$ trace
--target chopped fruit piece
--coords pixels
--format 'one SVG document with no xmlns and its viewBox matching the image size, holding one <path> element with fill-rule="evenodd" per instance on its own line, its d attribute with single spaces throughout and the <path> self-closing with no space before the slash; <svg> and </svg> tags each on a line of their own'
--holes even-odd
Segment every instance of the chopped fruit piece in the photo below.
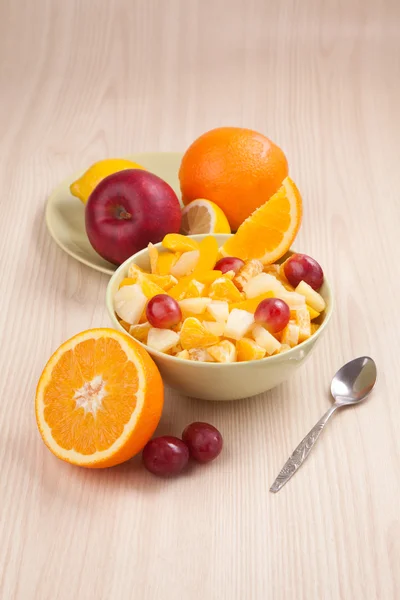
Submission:
<svg viewBox="0 0 400 600">
<path fill-rule="evenodd" d="M 265 293 L 250 299 L 244 300 L 240 302 L 236 303 L 230 303 L 230 310 L 236 308 L 250 312 L 254 314 L 259 304 L 265 299 L 274 297 L 273 292 L 267 292 Z"/>
<path fill-rule="evenodd" d="M 193 278 L 193 276 L 187 276 L 189 277 L 184 277 L 179 280 L 177 284 L 170 289 L 168 293 L 172 297 L 177 300 L 181 300 L 185 297 L 186 291 L 190 283 Z"/>
<path fill-rule="evenodd" d="M 147 299 L 138 283 L 130 286 L 124 286 L 117 291 L 114 297 L 114 308 L 117 315 L 126 322 L 132 325 L 137 324 L 145 307 Z"/>
<path fill-rule="evenodd" d="M 223 363 L 231 363 L 236 361 L 237 354 L 235 345 L 231 342 L 227 340 L 223 340 L 217 344 L 212 346 L 208 350 L 209 354 L 214 358 L 216 362 Z"/>
<path fill-rule="evenodd" d="M 205 284 L 193 279 L 189 284 L 186 290 L 185 295 L 185 299 L 188 298 L 194 298 L 201 297 L 203 294 L 205 290 Z"/>
<path fill-rule="evenodd" d="M 139 285 L 140 285 L 143 292 L 147 298 L 149 300 L 158 295 L 163 295 L 165 290 L 155 283 L 144 274 L 140 274 L 138 281 Z"/>
<path fill-rule="evenodd" d="M 304 281 L 317 292 L 323 284 L 324 277 L 322 268 L 316 260 L 309 256 L 304 254 L 294 254 L 284 263 L 284 271 L 287 279 L 292 286 L 296 287 L 302 281 Z"/>
<path fill-rule="evenodd" d="M 208 353 L 207 349 L 203 348 L 193 348 L 188 351 L 189 356 L 190 360 L 201 362 L 214 362 L 214 360 L 212 356 Z"/>
<path fill-rule="evenodd" d="M 307 307 L 308 313 L 309 311 L 311 321 L 319 317 L 320 315 L 320 313 L 312 308 L 308 305 L 306 305 Z"/>
<path fill-rule="evenodd" d="M 131 325 L 123 320 L 118 318 L 119 322 L 124 329 L 125 329 L 128 333 L 131 326 Z"/>
<path fill-rule="evenodd" d="M 263 272 L 263 264 L 258 259 L 253 259 L 248 261 L 242 266 L 234 279 L 235 286 L 241 291 L 243 291 L 245 287 L 251 279 Z"/>
<path fill-rule="evenodd" d="M 299 327 L 299 343 L 300 343 L 309 338 L 311 334 L 311 325 L 310 316 L 309 312 L 306 307 L 295 311 L 295 319 L 296 323 Z"/>
<path fill-rule="evenodd" d="M 182 212 L 181 232 L 186 235 L 202 234 L 209 233 L 224 233 L 229 234 L 231 231 L 228 220 L 222 210 L 214 203 L 205 199 L 198 199 L 191 202 Z"/>
<path fill-rule="evenodd" d="M 188 447 L 190 455 L 195 461 L 202 463 L 207 463 L 213 460 L 221 453 L 223 446 L 223 440 L 219 431 L 213 426 L 209 424 L 201 422 L 195 422 L 186 427 L 182 434 L 182 440 Z"/>
<path fill-rule="evenodd" d="M 179 278 L 188 275 L 194 271 L 199 261 L 199 257 L 200 255 L 199 250 L 191 250 L 193 251 L 184 252 L 175 264 L 171 269 L 171 274 L 175 277 Z"/>
<path fill-rule="evenodd" d="M 285 291 L 285 290 L 281 283 L 272 275 L 265 273 L 260 273 L 251 279 L 244 287 L 244 291 L 247 298 L 252 298 L 268 292 L 273 292 L 275 296 L 279 295 Z"/>
<path fill-rule="evenodd" d="M 324 300 L 320 294 L 316 291 L 308 284 L 304 281 L 301 281 L 298 285 L 295 290 L 298 294 L 302 294 L 305 298 L 307 304 L 316 311 L 321 312 L 325 309 L 326 305 Z"/>
<path fill-rule="evenodd" d="M 173 266 L 177 261 L 181 255 L 178 253 L 164 252 L 160 252 L 158 256 L 157 267 L 157 273 L 160 275 L 169 275 Z"/>
<path fill-rule="evenodd" d="M 182 350 L 182 351 L 177 353 L 176 356 L 178 358 L 183 359 L 190 360 L 190 356 L 188 350 Z"/>
<path fill-rule="evenodd" d="M 126 286 L 129 286 L 135 284 L 137 281 L 137 277 L 135 278 L 127 277 L 122 280 L 119 286 L 119 288 Z"/>
<path fill-rule="evenodd" d="M 158 255 L 158 251 L 156 247 L 150 242 L 148 245 L 148 252 L 149 256 L 151 273 L 156 273 L 157 271 Z"/>
<path fill-rule="evenodd" d="M 265 265 L 263 270 L 264 270 L 265 273 L 272 275 L 278 278 L 279 278 L 280 272 L 280 265 L 275 263 L 276 264 Z"/>
<path fill-rule="evenodd" d="M 257 344 L 266 350 L 266 353 L 270 355 L 278 351 L 281 345 L 279 341 L 270 333 L 266 329 L 260 325 L 255 325 L 252 330 L 253 337 Z"/>
<path fill-rule="evenodd" d="M 285 301 L 291 310 L 296 310 L 301 308 L 305 306 L 305 299 L 303 295 L 296 292 L 291 292 L 285 291 L 279 294 L 279 298 Z"/>
<path fill-rule="evenodd" d="M 175 346 L 171 348 L 170 352 L 175 355 L 183 350 L 181 345 L 180 342 L 179 343 L 175 345 Z M 173 329 L 174 331 L 176 330 L 174 329 Z"/>
<path fill-rule="evenodd" d="M 128 285 L 139 282 L 140 284 L 141 278 L 145 277 L 148 280 L 157 285 L 164 290 L 167 290 L 178 283 L 177 279 L 171 275 L 160 275 L 156 274 L 144 273 L 135 265 L 131 265 L 129 269 L 129 278 L 124 279 L 120 285 L 120 287 L 123 285 Z M 132 283 L 123 283 L 128 281 Z"/>
<path fill-rule="evenodd" d="M 138 324 L 129 327 L 129 334 L 137 340 L 143 343 L 146 343 L 149 330 L 150 330 L 151 326 L 147 321 L 146 323 Z"/>
<path fill-rule="evenodd" d="M 310 329 L 311 331 L 311 335 L 312 335 L 319 329 L 320 325 L 315 323 L 311 323 Z"/>
<path fill-rule="evenodd" d="M 229 302 L 238 302 L 244 299 L 242 295 L 230 279 L 225 276 L 222 276 L 211 284 L 209 292 L 210 297 L 216 300 L 225 300 Z"/>
<path fill-rule="evenodd" d="M 211 298 L 205 298 L 202 297 L 198 298 L 190 298 L 182 300 L 179 303 L 181 309 L 184 314 L 189 312 L 195 314 L 200 314 L 204 313 L 207 307 L 211 302 Z"/>
<path fill-rule="evenodd" d="M 229 238 L 222 247 L 220 251 L 223 256 L 236 256 L 245 260 L 255 258 L 261 260 L 265 264 L 271 264 L 285 254 L 290 247 L 300 227 L 302 216 L 302 202 L 300 194 L 290 177 L 285 177 L 279 190 L 264 204 L 252 213 L 239 227 L 236 234 Z"/>
<path fill-rule="evenodd" d="M 299 342 L 299 337 L 300 329 L 298 325 L 289 322 L 285 329 L 283 330 L 281 340 L 282 344 L 287 344 L 291 347 L 296 346 Z"/>
<path fill-rule="evenodd" d="M 146 315 L 149 322 L 155 328 L 167 329 L 176 325 L 182 320 L 182 313 L 179 304 L 171 296 L 164 294 L 160 294 L 153 297 L 148 303 L 146 309 Z"/>
<path fill-rule="evenodd" d="M 183 349 L 203 348 L 218 343 L 219 339 L 218 337 L 210 333 L 202 324 L 199 320 L 193 317 L 188 317 L 183 323 L 180 335 L 180 339 Z"/>
<path fill-rule="evenodd" d="M 287 344 L 281 344 L 281 346 L 279 350 L 278 351 L 279 355 L 280 354 L 287 351 L 291 349 L 289 345 Z"/>
<path fill-rule="evenodd" d="M 243 266 L 245 264 L 243 260 L 235 257 L 226 257 L 218 260 L 215 265 L 215 269 L 220 271 L 224 274 L 228 272 L 233 271 L 235 275 Z"/>
<path fill-rule="evenodd" d="M 215 320 L 215 321 L 225 323 L 229 316 L 229 306 L 228 302 L 224 301 L 213 301 L 207 306 L 207 310 L 210 314 Z"/>
<path fill-rule="evenodd" d="M 161 352 L 166 352 L 175 346 L 179 341 L 179 336 L 180 335 L 169 329 L 165 329 L 151 328 L 148 333 L 147 344 L 151 349 L 157 350 Z"/>
<path fill-rule="evenodd" d="M 173 234 L 167 234 L 162 241 L 162 245 L 167 249 L 174 252 L 180 252 L 184 253 L 193 250 L 198 250 L 199 246 L 197 242 L 189 237 L 185 235 L 177 234 L 171 233 Z"/>
<path fill-rule="evenodd" d="M 241 362 L 245 361 L 254 360 L 258 360 L 264 358 L 266 351 L 263 347 L 259 346 L 256 342 L 247 338 L 243 338 L 238 340 L 236 345 L 237 351 L 237 360 Z"/>
<path fill-rule="evenodd" d="M 223 322 L 203 321 L 203 324 L 206 329 L 211 333 L 217 336 L 222 336 L 224 335 L 225 327 L 225 323 Z"/>
<path fill-rule="evenodd" d="M 254 315 L 251 313 L 243 310 L 237 309 L 233 309 L 230 313 L 225 328 L 225 336 L 233 339 L 238 340 L 245 336 L 254 322 Z"/>
<path fill-rule="evenodd" d="M 61 460 L 86 468 L 102 468 L 114 466 L 128 460 L 138 453 L 152 436 L 159 422 L 163 405 L 163 385 L 158 369 L 144 348 L 126 333 L 104 328 L 81 332 L 61 345 L 48 361 L 37 386 L 35 404 L 37 424 L 42 437 L 49 450 Z"/>
<path fill-rule="evenodd" d="M 262 301 L 258 306 L 253 317 L 257 323 L 262 325 L 271 333 L 276 333 L 284 329 L 290 320 L 290 310 L 288 305 L 282 300 L 278 298 L 270 298 Z"/>
<path fill-rule="evenodd" d="M 208 236 L 199 242 L 200 258 L 195 271 L 195 274 L 200 273 L 205 271 L 209 271 L 213 270 L 217 259 L 218 251 L 218 245 L 215 237 L 211 236 Z M 195 279 L 202 281 L 197 275 Z"/>
<path fill-rule="evenodd" d="M 196 269 L 196 274 L 195 278 L 202 283 L 206 284 L 210 284 L 221 277 L 222 276 L 222 272 L 218 270 L 211 270 L 203 271 L 201 272 Z"/>
</svg>

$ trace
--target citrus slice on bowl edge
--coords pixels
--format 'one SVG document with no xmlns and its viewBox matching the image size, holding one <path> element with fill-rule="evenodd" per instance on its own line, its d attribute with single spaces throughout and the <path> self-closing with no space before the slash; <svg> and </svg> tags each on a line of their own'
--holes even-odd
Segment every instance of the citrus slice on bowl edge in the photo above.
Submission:
<svg viewBox="0 0 400 600">
<path fill-rule="evenodd" d="M 80 466 L 91 468 L 102 468 L 114 466 L 128 460 L 141 450 L 154 433 L 160 419 L 163 405 L 163 384 L 159 371 L 150 356 L 137 342 L 127 335 L 112 329 L 101 328 L 83 331 L 62 344 L 51 357 L 44 369 L 37 387 L 35 404 L 37 424 L 43 440 L 52 453 L 62 460 Z"/>
<path fill-rule="evenodd" d="M 228 220 L 221 208 L 211 201 L 204 199 L 198 199 L 193 201 L 183 209 L 182 214 L 181 233 L 188 235 L 212 233 L 229 234 L 231 231 Z"/>
<path fill-rule="evenodd" d="M 286 177 L 278 191 L 263 205 L 254 211 L 242 224 L 234 235 L 219 249 L 222 256 L 235 256 L 243 260 L 258 259 L 265 264 L 271 264 L 283 256 L 289 249 L 298 232 L 302 218 L 302 201 L 301 196 L 292 178 Z"/>
</svg>

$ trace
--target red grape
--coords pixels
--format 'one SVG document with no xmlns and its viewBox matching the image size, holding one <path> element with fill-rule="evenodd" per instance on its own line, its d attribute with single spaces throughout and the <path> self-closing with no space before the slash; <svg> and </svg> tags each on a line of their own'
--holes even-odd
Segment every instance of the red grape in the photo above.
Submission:
<svg viewBox="0 0 400 600">
<path fill-rule="evenodd" d="M 294 254 L 285 262 L 284 267 L 285 276 L 291 285 L 295 287 L 303 280 L 315 290 L 318 291 L 322 285 L 324 280 L 324 276 L 322 268 L 316 260 L 309 256 L 304 254 Z"/>
<path fill-rule="evenodd" d="M 223 439 L 219 431 L 213 426 L 209 424 L 200 422 L 196 422 L 187 426 L 183 432 L 182 437 L 183 441 L 187 444 L 191 456 L 197 461 L 203 463 L 210 462 L 218 456 L 222 450 L 223 444 Z"/>
<path fill-rule="evenodd" d="M 286 302 L 278 298 L 267 298 L 259 303 L 254 315 L 254 318 L 257 323 L 261 324 L 271 333 L 275 333 L 280 331 L 286 327 L 290 319 L 290 309 Z"/>
<path fill-rule="evenodd" d="M 142 458 L 145 468 L 155 475 L 164 476 L 175 475 L 181 472 L 187 465 L 189 458 L 189 450 L 186 444 L 178 438 L 173 436 L 162 436 L 149 441 L 143 449 Z"/>
<path fill-rule="evenodd" d="M 219 270 L 223 273 L 230 271 L 234 271 L 236 274 L 241 268 L 245 264 L 243 260 L 235 257 L 227 257 L 219 259 L 215 265 L 214 270 Z"/>
<path fill-rule="evenodd" d="M 153 327 L 160 328 L 170 328 L 179 323 L 182 319 L 182 313 L 179 305 L 175 299 L 166 294 L 158 294 L 148 301 L 146 310 L 146 314 L 148 321 Z"/>
</svg>

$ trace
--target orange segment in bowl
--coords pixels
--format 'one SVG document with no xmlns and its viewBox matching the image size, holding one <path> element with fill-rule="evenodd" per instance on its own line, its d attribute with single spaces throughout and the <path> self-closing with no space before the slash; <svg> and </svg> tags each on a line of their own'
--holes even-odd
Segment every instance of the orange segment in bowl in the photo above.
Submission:
<svg viewBox="0 0 400 600">
<path fill-rule="evenodd" d="M 235 256 L 243 260 L 258 259 L 265 264 L 270 264 L 277 260 L 287 252 L 296 236 L 300 226 L 302 217 L 302 200 L 298 190 L 291 178 L 287 177 L 280 188 L 271 198 L 244 221 L 234 236 L 227 240 L 220 250 L 221 256 Z"/>
<path fill-rule="evenodd" d="M 167 249 L 174 252 L 181 252 L 181 253 L 193 250 L 198 250 L 199 246 L 196 241 L 184 235 L 171 233 L 166 235 L 162 241 L 162 245 Z"/>
<path fill-rule="evenodd" d="M 129 459 L 143 448 L 154 432 L 160 418 L 163 405 L 163 385 L 158 369 L 146 351 L 132 338 L 120 332 L 109 329 L 94 329 L 80 333 L 60 346 L 47 363 L 38 384 L 36 394 L 36 417 L 39 430 L 46 445 L 58 458 L 76 465 L 92 468 L 100 468 L 113 466 Z"/>
<path fill-rule="evenodd" d="M 187 317 L 183 323 L 180 333 L 180 341 L 183 349 L 189 350 L 195 348 L 203 348 L 219 343 L 219 338 L 207 330 L 201 322 L 196 317 Z"/>
</svg>

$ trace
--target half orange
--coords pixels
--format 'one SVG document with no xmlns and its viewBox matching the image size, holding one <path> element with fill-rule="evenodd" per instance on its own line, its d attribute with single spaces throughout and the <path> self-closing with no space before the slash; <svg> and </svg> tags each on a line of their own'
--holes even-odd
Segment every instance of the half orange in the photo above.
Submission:
<svg viewBox="0 0 400 600">
<path fill-rule="evenodd" d="M 160 419 L 163 406 L 163 383 L 157 367 L 147 352 L 129 336 L 114 330 L 106 328 L 88 330 L 78 334 L 61 345 L 45 366 L 37 387 L 36 396 L 36 417 L 39 430 L 45 443 L 52 453 L 62 460 L 80 466 L 92 468 L 110 467 L 128 460 L 142 449 L 154 432 Z"/>
</svg>

